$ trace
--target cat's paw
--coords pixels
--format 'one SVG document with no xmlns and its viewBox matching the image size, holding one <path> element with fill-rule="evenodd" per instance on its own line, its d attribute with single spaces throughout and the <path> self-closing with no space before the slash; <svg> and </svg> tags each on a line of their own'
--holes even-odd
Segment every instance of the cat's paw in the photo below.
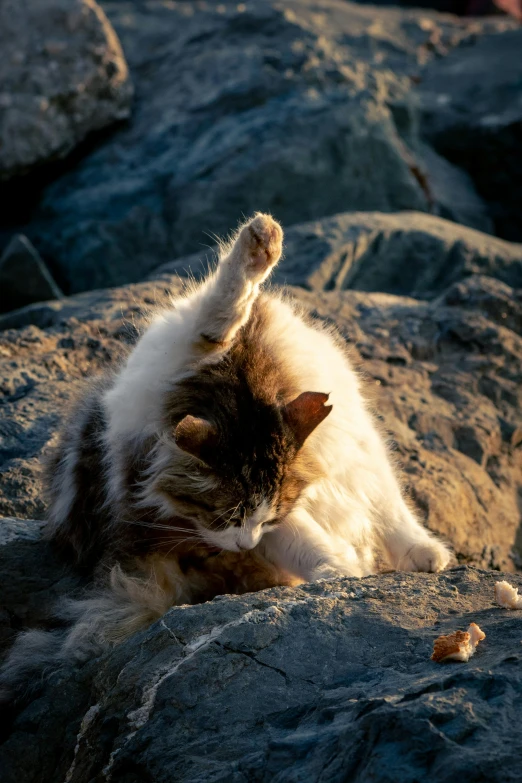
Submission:
<svg viewBox="0 0 522 783">
<path fill-rule="evenodd" d="M 327 564 L 323 564 L 315 568 L 309 576 L 308 581 L 312 582 L 322 580 L 339 579 L 347 577 L 357 577 L 359 578 L 363 576 L 362 570 L 355 564 L 340 564 L 337 566 Z"/>
<path fill-rule="evenodd" d="M 234 248 L 234 254 L 248 279 L 262 282 L 278 261 L 282 252 L 283 231 L 278 223 L 269 215 L 257 213 L 252 220 L 242 228 L 237 238 Z"/>
<path fill-rule="evenodd" d="M 323 565 L 313 570 L 309 577 L 308 581 L 313 582 L 324 580 L 337 579 L 341 578 L 346 575 L 332 566 Z"/>
<path fill-rule="evenodd" d="M 427 572 L 439 572 L 445 569 L 449 565 L 451 558 L 451 554 L 447 547 L 441 542 L 436 539 L 429 539 L 428 541 L 416 544 L 412 546 L 398 564 L 398 569 L 404 571 Z"/>
</svg>

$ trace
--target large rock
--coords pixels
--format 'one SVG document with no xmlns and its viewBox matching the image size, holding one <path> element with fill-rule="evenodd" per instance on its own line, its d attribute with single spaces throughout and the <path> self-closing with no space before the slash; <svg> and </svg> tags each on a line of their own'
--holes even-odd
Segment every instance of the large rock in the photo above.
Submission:
<svg viewBox="0 0 522 783">
<path fill-rule="evenodd" d="M 495 607 L 494 584 L 502 575 L 461 567 L 441 575 L 399 574 L 325 582 L 293 589 L 278 588 L 242 597 L 227 596 L 199 606 L 174 608 L 150 628 L 81 670 L 63 670 L 34 702 L 16 718 L 12 733 L 0 749 L 3 783 L 85 783 L 89 781 L 180 783 L 224 782 L 295 783 L 301 781 L 411 783 L 434 781 L 457 783 L 472 777 L 493 783 L 519 780 L 522 718 L 520 714 L 522 615 Z M 471 662 L 440 665 L 430 661 L 433 641 L 440 634 L 466 628 L 473 620 L 487 633 Z M 522 587 L 521 577 L 509 579 Z"/>
<path fill-rule="evenodd" d="M 431 61 L 424 69 L 419 87 L 423 116 L 423 132 L 441 154 L 469 173 L 479 193 L 487 204 L 498 235 L 511 240 L 522 241 L 522 222 L 520 212 L 522 200 L 522 162 L 520 151 L 522 144 L 522 28 L 497 34 L 492 33 L 456 48 L 444 58 Z"/>
<path fill-rule="evenodd" d="M 15 235 L 0 258 L 0 313 L 11 310 L 18 309 L 32 303 L 62 297 L 62 292 L 56 284 L 45 264 L 34 247 L 24 235 Z"/>
<path fill-rule="evenodd" d="M 36 165 L 65 156 L 91 133 L 129 116 L 129 108 L 132 91 L 125 60 L 115 32 L 95 0 L 3 0 L 0 4 L 0 130 L 0 180 L 24 173 Z"/>
<path fill-rule="evenodd" d="M 358 212 L 338 215 L 290 227 L 285 234 L 285 262 L 277 267 L 273 280 L 277 283 L 301 286 L 311 290 L 344 290 L 377 291 L 429 299 L 439 294 L 452 283 L 474 274 L 488 275 L 517 288 L 522 288 L 522 244 L 510 243 L 469 228 L 426 214 L 407 212 L 392 214 Z M 163 274 L 201 276 L 215 259 L 215 253 L 193 255 L 162 265 L 151 274 L 151 280 Z"/>
<path fill-rule="evenodd" d="M 366 6 L 322 0 L 319 12 L 313 0 L 253 0 L 249 3 L 144 2 L 105 2 L 104 6 L 122 42 L 136 86 L 136 103 L 131 124 L 118 132 L 47 189 L 27 231 L 67 293 L 139 280 L 162 260 L 200 250 L 214 233 L 226 233 L 244 215 L 256 210 L 272 211 L 286 226 L 347 210 L 432 210 L 473 226 L 487 228 L 488 218 L 469 181 L 453 169 L 454 194 L 442 185 L 447 178 L 434 154 L 423 157 L 412 100 L 412 81 L 431 59 L 445 56 L 457 43 L 501 23 L 471 22 L 465 27 L 452 18 L 390 8 L 376 10 Z"/>
<path fill-rule="evenodd" d="M 29 519 L 2 518 L 0 522 L 0 654 L 12 642 L 15 634 L 22 628 L 29 626 L 45 625 L 51 615 L 57 598 L 77 587 L 80 582 L 79 576 L 73 573 L 59 557 L 50 544 L 42 540 L 43 522 Z"/>
</svg>

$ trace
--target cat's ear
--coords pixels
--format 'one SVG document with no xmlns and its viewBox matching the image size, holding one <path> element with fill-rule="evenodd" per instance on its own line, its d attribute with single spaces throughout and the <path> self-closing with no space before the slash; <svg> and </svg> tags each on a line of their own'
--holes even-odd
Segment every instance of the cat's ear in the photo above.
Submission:
<svg viewBox="0 0 522 783">
<path fill-rule="evenodd" d="M 329 394 L 317 392 L 304 392 L 294 400 L 285 405 L 282 409 L 283 418 L 292 430 L 300 447 L 317 426 L 328 416 L 333 406 L 324 404 L 328 401 Z"/>
<path fill-rule="evenodd" d="M 174 439 L 178 447 L 190 455 L 202 460 L 206 461 L 205 457 L 217 443 L 218 439 L 218 433 L 214 426 L 206 419 L 195 417 L 191 415 L 187 415 L 176 426 L 174 432 Z"/>
</svg>

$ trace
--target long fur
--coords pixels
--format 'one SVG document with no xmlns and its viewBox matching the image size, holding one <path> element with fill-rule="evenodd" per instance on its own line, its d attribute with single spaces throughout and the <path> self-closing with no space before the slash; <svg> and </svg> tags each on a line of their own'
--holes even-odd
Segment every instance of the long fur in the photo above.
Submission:
<svg viewBox="0 0 522 783">
<path fill-rule="evenodd" d="M 437 571 L 448 565 L 449 553 L 445 546 L 421 526 L 403 496 L 397 474 L 343 344 L 335 331 L 313 322 L 281 294 L 260 292 L 259 288 L 281 255 L 282 229 L 268 216 L 259 214 L 241 228 L 222 256 L 216 270 L 204 281 L 157 313 L 119 371 L 92 385 L 72 414 L 52 466 L 49 530 L 55 540 L 70 547 L 77 560 L 93 570 L 94 587 L 84 599 L 64 602 L 58 612 L 69 629 L 50 633 L 33 631 L 20 635 L 3 670 L 3 681 L 9 688 L 27 680 L 31 672 L 55 669 L 68 660 L 83 660 L 158 618 L 172 605 L 206 600 L 222 592 L 240 592 L 340 575 L 361 576 L 374 572 L 376 556 L 395 569 Z"/>
</svg>

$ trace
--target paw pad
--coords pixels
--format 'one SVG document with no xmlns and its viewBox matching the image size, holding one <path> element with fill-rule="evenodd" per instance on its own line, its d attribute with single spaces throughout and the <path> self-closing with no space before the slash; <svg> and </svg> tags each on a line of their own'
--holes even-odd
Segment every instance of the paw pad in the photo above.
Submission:
<svg viewBox="0 0 522 783">
<path fill-rule="evenodd" d="M 283 233 L 281 227 L 270 215 L 258 214 L 241 230 L 238 240 L 241 246 L 241 254 L 246 265 L 254 275 L 264 277 L 277 262 L 281 256 Z"/>
</svg>

